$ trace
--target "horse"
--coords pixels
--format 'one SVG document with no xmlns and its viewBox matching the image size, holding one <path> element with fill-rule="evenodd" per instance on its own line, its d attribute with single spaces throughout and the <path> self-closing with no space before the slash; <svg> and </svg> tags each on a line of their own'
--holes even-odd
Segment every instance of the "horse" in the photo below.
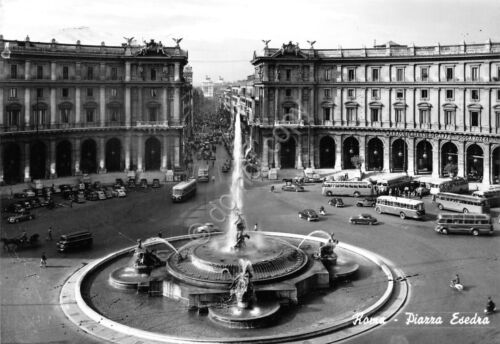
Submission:
<svg viewBox="0 0 500 344">
<path fill-rule="evenodd" d="M 0 241 L 3 242 L 3 249 L 8 251 L 15 250 L 19 244 L 19 240 L 15 238 L 14 239 L 6 238 L 0 238 Z M 11 246 L 13 246 L 12 250 L 11 247 Z"/>
</svg>

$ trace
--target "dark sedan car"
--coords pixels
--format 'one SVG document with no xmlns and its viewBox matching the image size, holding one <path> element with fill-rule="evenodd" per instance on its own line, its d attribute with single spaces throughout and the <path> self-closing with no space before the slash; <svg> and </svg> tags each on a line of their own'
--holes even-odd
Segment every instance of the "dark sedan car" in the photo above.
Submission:
<svg viewBox="0 0 500 344">
<path fill-rule="evenodd" d="M 26 221 L 34 219 L 35 216 L 34 215 L 29 213 L 30 212 L 24 212 L 26 213 L 21 213 L 8 217 L 7 221 L 10 223 L 16 223 L 22 221 Z"/>
<path fill-rule="evenodd" d="M 302 186 L 294 184 L 286 184 L 288 185 L 283 185 L 281 189 L 282 189 L 282 191 L 302 192 L 304 191 L 304 188 Z"/>
<path fill-rule="evenodd" d="M 344 207 L 344 203 L 342 199 L 343 198 L 333 198 L 329 200 L 328 204 L 332 206 L 339 207 Z"/>
<path fill-rule="evenodd" d="M 370 225 L 377 224 L 378 220 L 369 214 L 359 214 L 361 215 L 354 216 L 349 219 L 349 223 L 354 224 L 368 224 Z"/>
<path fill-rule="evenodd" d="M 359 200 L 356 202 L 356 206 L 361 207 L 375 207 L 376 201 L 376 199 L 372 198 L 365 198 L 361 200 Z"/>
<path fill-rule="evenodd" d="M 306 209 L 304 210 L 303 210 L 298 213 L 299 217 L 300 218 L 305 219 L 308 221 L 319 221 L 319 217 L 317 213 L 312 209 Z"/>
</svg>

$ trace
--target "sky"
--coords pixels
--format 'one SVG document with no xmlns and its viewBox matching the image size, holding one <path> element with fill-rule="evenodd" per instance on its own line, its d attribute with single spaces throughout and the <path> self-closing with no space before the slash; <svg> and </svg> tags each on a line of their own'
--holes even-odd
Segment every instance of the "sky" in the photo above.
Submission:
<svg viewBox="0 0 500 344">
<path fill-rule="evenodd" d="M 193 68 L 194 85 L 199 84 L 207 75 L 214 80 L 220 76 L 227 81 L 243 80 L 254 71 L 250 62 L 254 51 L 261 52 L 264 45 L 261 40 L 271 40 L 269 47 L 279 48 L 284 43 L 291 41 L 305 48 L 309 47 L 307 40 L 316 41 L 315 48 L 319 49 L 372 47 L 374 43 L 381 44 L 391 40 L 400 44 L 422 46 L 441 44 L 483 43 L 490 39 L 494 42 L 500 42 L 500 0 L 286 0 L 257 0 L 247 1 L 225 0 L 77 0 L 0 0 L 0 33 L 7 39 L 24 40 L 27 34 L 32 41 L 49 41 L 54 38 L 61 43 L 75 43 L 78 39 L 83 44 L 99 44 L 103 41 L 109 45 L 120 45 L 126 41 L 122 37 L 135 37 L 139 43 L 153 39 L 167 45 L 175 45 L 171 38 L 182 38 L 181 48 L 189 51 L 189 63 Z"/>
</svg>

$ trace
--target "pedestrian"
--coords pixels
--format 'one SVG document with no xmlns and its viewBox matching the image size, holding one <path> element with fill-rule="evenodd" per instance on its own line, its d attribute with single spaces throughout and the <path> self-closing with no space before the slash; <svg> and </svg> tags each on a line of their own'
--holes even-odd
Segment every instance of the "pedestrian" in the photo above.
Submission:
<svg viewBox="0 0 500 344">
<path fill-rule="evenodd" d="M 393 190 L 392 188 L 389 188 L 388 194 L 390 195 L 388 196 L 392 196 Z"/>
<path fill-rule="evenodd" d="M 44 251 L 41 256 L 40 265 L 40 267 L 42 267 L 46 268 L 47 266 L 47 259 Z"/>
<path fill-rule="evenodd" d="M 270 189 L 271 192 L 274 193 L 274 186 L 272 185 Z"/>
<path fill-rule="evenodd" d="M 258 231 L 258 225 L 256 222 L 254 226 L 254 231 Z"/>
<path fill-rule="evenodd" d="M 215 182 L 215 176 L 212 176 L 212 182 Z"/>
<path fill-rule="evenodd" d="M 71 197 L 70 202 L 70 208 L 74 207 L 73 206 L 73 200 Z"/>
<path fill-rule="evenodd" d="M 47 237 L 49 241 L 52 241 L 53 240 L 52 233 L 52 227 L 50 226 L 47 233 L 48 235 L 48 237 Z"/>
<path fill-rule="evenodd" d="M 159 233 L 158 231 L 158 237 L 161 238 L 163 237 L 161 230 Z"/>
</svg>

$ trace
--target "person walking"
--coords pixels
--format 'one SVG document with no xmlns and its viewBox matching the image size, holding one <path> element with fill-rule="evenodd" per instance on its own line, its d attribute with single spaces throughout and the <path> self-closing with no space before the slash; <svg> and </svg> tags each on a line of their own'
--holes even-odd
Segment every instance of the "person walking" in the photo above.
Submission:
<svg viewBox="0 0 500 344">
<path fill-rule="evenodd" d="M 256 222 L 254 226 L 254 231 L 258 231 L 258 225 Z"/>
<path fill-rule="evenodd" d="M 47 232 L 47 238 L 50 242 L 51 241 L 53 240 L 52 233 L 52 227 L 50 226 Z"/>
<path fill-rule="evenodd" d="M 40 267 L 46 268 L 47 266 L 47 259 L 44 251 L 41 256 L 40 265 Z"/>
</svg>

